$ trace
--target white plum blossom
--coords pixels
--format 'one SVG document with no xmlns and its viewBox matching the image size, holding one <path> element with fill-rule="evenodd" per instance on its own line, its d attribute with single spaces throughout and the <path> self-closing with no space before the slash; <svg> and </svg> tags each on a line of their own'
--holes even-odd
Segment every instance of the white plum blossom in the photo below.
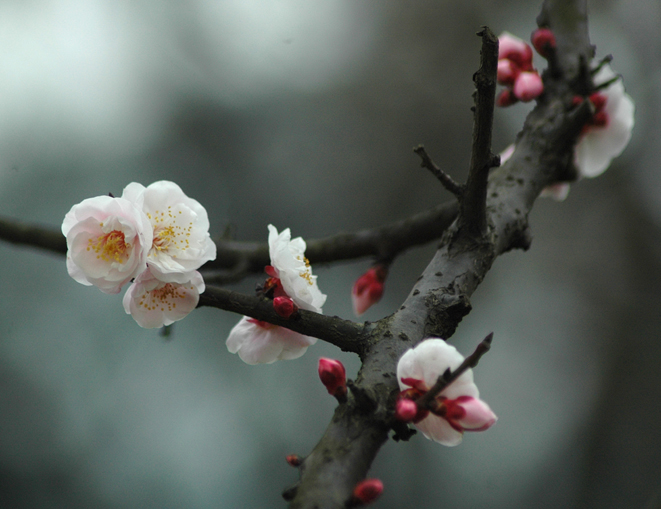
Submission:
<svg viewBox="0 0 661 509">
<path fill-rule="evenodd" d="M 632 99 L 625 91 L 622 80 L 619 79 L 597 93 L 606 101 L 602 107 L 605 118 L 602 125 L 590 125 L 580 139 L 575 149 L 575 162 L 581 177 L 593 178 L 599 175 L 607 169 L 612 159 L 620 155 L 629 142 L 634 124 L 634 117 L 635 107 Z M 616 77 L 616 75 L 608 65 L 604 65 L 596 75 L 593 81 L 597 86 Z"/>
<path fill-rule="evenodd" d="M 479 399 L 479 391 L 473 380 L 472 370 L 468 369 L 440 393 L 436 398 L 437 409 L 422 415 L 419 421 L 413 421 L 416 427 L 428 438 L 447 446 L 455 446 L 462 442 L 463 431 L 482 431 L 494 424 L 497 418 L 485 402 Z M 464 359 L 454 347 L 437 338 L 431 338 L 423 341 L 414 348 L 405 352 L 398 362 L 397 375 L 402 397 L 416 399 L 428 391 L 448 368 L 453 370 L 460 366 Z"/>
<path fill-rule="evenodd" d="M 288 228 L 279 233 L 273 225 L 268 225 L 269 233 L 268 240 L 271 264 L 265 268 L 270 277 L 264 286 L 274 293 L 274 308 L 281 316 L 290 317 L 293 313 L 283 313 L 276 304 L 280 300 L 286 301 L 291 299 L 297 308 L 322 313 L 321 306 L 325 303 L 326 297 L 318 288 L 316 278 L 312 274 L 309 262 L 305 257 L 306 244 L 302 238 L 291 239 L 291 234 Z M 241 359 L 248 364 L 272 363 L 277 360 L 295 359 L 303 355 L 309 346 L 316 342 L 316 338 L 309 337 L 290 330 L 248 317 L 243 317 L 230 333 L 226 343 L 228 350 L 232 353 L 238 353 Z"/>
<path fill-rule="evenodd" d="M 313 276 L 309 262 L 304 256 L 306 245 L 305 241 L 300 237 L 291 240 L 290 228 L 285 229 L 279 235 L 276 228 L 272 225 L 268 225 L 269 233 L 268 240 L 271 263 L 273 270 L 273 276 L 279 279 L 286 295 L 292 299 L 299 308 L 320 313 L 322 312 L 321 308 L 326 300 L 326 295 L 319 290 L 316 280 L 318 276 Z"/>
<path fill-rule="evenodd" d="M 123 303 L 126 313 L 131 315 L 142 328 L 156 328 L 171 324 L 185 317 L 197 306 L 200 294 L 204 292 L 205 287 L 203 279 L 199 272 L 193 271 L 189 280 L 183 283 L 165 282 L 155 278 L 150 269 L 146 269 L 127 290 L 123 299 Z"/>
<path fill-rule="evenodd" d="M 635 106 L 630 96 L 625 92 L 622 80 L 618 79 L 612 83 L 606 88 L 590 96 L 596 110 L 593 120 L 585 126 L 574 151 L 574 163 L 578 172 L 578 178 L 591 178 L 601 175 L 609 166 L 613 158 L 617 157 L 626 147 L 631 137 L 631 133 L 635 122 L 634 118 Z M 539 196 L 552 198 L 558 201 L 563 201 L 568 195 L 570 188 L 570 184 L 565 182 L 558 182 L 543 189 Z M 594 78 L 594 82 L 597 86 L 614 78 L 616 75 L 608 65 L 604 65 Z M 511 144 L 500 155 L 502 165 L 514 154 L 515 145 Z"/>
<path fill-rule="evenodd" d="M 298 358 L 304 354 L 309 346 L 315 344 L 318 339 L 303 335 L 285 328 L 244 316 L 234 327 L 231 331 L 226 342 L 228 350 L 232 353 L 237 353 L 242 360 L 251 365 L 272 363 L 278 360 L 286 360 Z"/>
<path fill-rule="evenodd" d="M 191 279 L 192 273 L 208 261 L 216 259 L 216 247 L 209 234 L 209 220 L 205 208 L 197 201 L 185 195 L 178 185 L 169 181 L 158 181 L 146 187 L 134 182 L 125 188 L 122 196 L 127 199 L 142 203 L 142 210 L 148 218 L 153 229 L 153 241 L 148 256 L 148 263 L 154 277 L 165 282 L 185 283 Z"/>
<path fill-rule="evenodd" d="M 67 240 L 67 268 L 71 277 L 81 284 L 96 286 L 104 292 L 111 294 L 118 293 L 123 285 L 146 269 L 147 256 L 152 244 L 152 227 L 147 217 L 142 211 L 142 203 L 139 197 L 136 202 L 109 196 L 99 196 L 84 200 L 75 206 L 66 214 L 62 226 L 62 232 Z"/>
</svg>

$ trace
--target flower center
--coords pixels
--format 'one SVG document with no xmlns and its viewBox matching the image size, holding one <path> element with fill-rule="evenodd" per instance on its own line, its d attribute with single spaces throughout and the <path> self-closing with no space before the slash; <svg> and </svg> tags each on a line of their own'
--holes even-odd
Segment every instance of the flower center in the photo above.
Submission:
<svg viewBox="0 0 661 509">
<path fill-rule="evenodd" d="M 154 236 L 150 256 L 153 256 L 159 252 L 169 253 L 170 248 L 174 251 L 185 251 L 189 246 L 189 239 L 193 225 L 192 221 L 185 228 L 177 224 L 177 215 L 183 212 L 179 210 L 177 214 L 169 208 L 164 212 L 154 211 L 153 216 L 150 212 L 146 214 L 152 223 L 154 230 Z M 176 257 L 176 255 L 171 256 Z"/>
<path fill-rule="evenodd" d="M 162 286 L 145 293 L 138 304 L 143 307 L 148 311 L 159 309 L 164 312 L 166 307 L 169 312 L 176 308 L 176 299 L 181 299 L 185 297 L 185 293 L 180 291 L 180 285 L 176 286 L 170 283 L 167 283 Z"/>
<path fill-rule="evenodd" d="M 95 239 L 91 238 L 88 241 L 87 251 L 93 250 L 97 254 L 97 258 L 107 262 L 115 261 L 121 264 L 129 258 L 129 252 L 131 247 L 130 243 L 125 242 L 125 237 L 122 231 L 114 230 L 106 234 L 100 236 Z"/>
<path fill-rule="evenodd" d="M 306 268 L 305 271 L 299 273 L 299 276 L 307 281 L 308 285 L 312 286 L 314 284 L 312 278 L 310 264 L 309 260 L 305 257 L 303 257 L 303 260 Z M 297 255 L 297 260 L 301 261 L 301 257 Z"/>
</svg>

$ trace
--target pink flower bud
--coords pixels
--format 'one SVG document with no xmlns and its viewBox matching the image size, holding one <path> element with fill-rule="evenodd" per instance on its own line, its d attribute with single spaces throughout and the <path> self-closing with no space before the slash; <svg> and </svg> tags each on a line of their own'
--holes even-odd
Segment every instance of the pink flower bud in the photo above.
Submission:
<svg viewBox="0 0 661 509">
<path fill-rule="evenodd" d="M 513 93 L 511 89 L 503 89 L 496 99 L 496 105 L 500 107 L 506 107 L 514 104 L 519 101 Z"/>
<path fill-rule="evenodd" d="M 318 371 L 320 379 L 330 394 L 336 397 L 343 397 L 346 393 L 346 373 L 343 364 L 337 360 L 326 358 L 320 358 L 319 360 Z"/>
<path fill-rule="evenodd" d="M 556 41 L 553 32 L 547 28 L 539 28 L 531 33 L 531 42 L 538 53 L 545 58 L 549 58 L 549 57 L 556 47 Z"/>
<path fill-rule="evenodd" d="M 532 72 L 523 72 L 516 78 L 513 89 L 514 95 L 523 102 L 528 102 L 538 97 L 543 92 L 544 88 L 541 77 L 534 71 Z"/>
<path fill-rule="evenodd" d="M 442 403 L 445 408 L 445 413 L 444 418 L 456 429 L 463 431 L 484 431 L 493 425 L 496 421 L 497 417 L 486 403 L 478 398 L 467 396 L 461 396 L 453 400 L 446 400 Z"/>
<path fill-rule="evenodd" d="M 296 454 L 286 455 L 286 460 L 289 465 L 293 467 L 297 467 L 301 465 L 302 463 L 302 458 Z"/>
<path fill-rule="evenodd" d="M 512 61 L 522 69 L 527 71 L 532 69 L 532 59 L 533 55 L 532 50 L 526 42 L 506 32 L 505 32 L 499 36 L 499 50 L 498 59 L 508 59 Z"/>
<path fill-rule="evenodd" d="M 288 319 L 294 314 L 297 309 L 292 299 L 288 297 L 281 296 L 279 297 L 275 297 L 273 301 L 274 310 L 275 310 L 277 314 L 286 319 Z"/>
<path fill-rule="evenodd" d="M 353 495 L 355 502 L 362 505 L 366 505 L 373 502 L 379 498 L 383 491 L 383 484 L 381 480 L 377 479 L 365 479 L 356 485 L 353 491 Z"/>
<path fill-rule="evenodd" d="M 369 308 L 380 300 L 383 294 L 384 288 L 384 282 L 387 275 L 387 268 L 382 265 L 376 265 L 368 270 L 360 277 L 356 281 L 352 289 L 352 300 L 354 309 L 354 313 L 358 316 L 362 315 Z"/>
<path fill-rule="evenodd" d="M 520 72 L 520 70 L 516 64 L 512 61 L 508 59 L 503 59 L 499 60 L 498 59 L 497 77 L 498 84 L 510 86 L 513 85 L 516 78 Z"/>
<path fill-rule="evenodd" d="M 418 413 L 418 408 L 415 402 L 409 399 L 399 399 L 396 404 L 395 413 L 395 418 L 400 421 L 407 422 L 413 421 Z"/>
</svg>

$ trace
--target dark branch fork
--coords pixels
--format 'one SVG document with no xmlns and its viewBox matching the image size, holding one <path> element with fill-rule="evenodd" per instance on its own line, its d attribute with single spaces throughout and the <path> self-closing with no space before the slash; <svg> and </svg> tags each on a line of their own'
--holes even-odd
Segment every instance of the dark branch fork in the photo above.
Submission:
<svg viewBox="0 0 661 509">
<path fill-rule="evenodd" d="M 346 508 L 355 485 L 365 477 L 376 454 L 396 424 L 393 413 L 398 387 L 396 368 L 400 355 L 427 337 L 449 338 L 471 308 L 470 298 L 498 255 L 515 248 L 527 248 L 531 242 L 527 217 L 542 188 L 557 181 L 570 180 L 573 148 L 579 133 L 591 114 L 587 100 L 577 107 L 572 106 L 572 96 L 593 90 L 588 64 L 595 54 L 588 37 L 586 0 L 545 0 L 537 24 L 553 29 L 558 47 L 544 75 L 545 90 L 518 136 L 514 155 L 498 169 L 499 159 L 490 152 L 495 91 L 498 41 L 488 28 L 483 28 L 480 67 L 473 78 L 476 84 L 472 157 L 466 184 L 458 184 L 434 163 L 422 146 L 415 150 L 426 166 L 458 200 L 385 227 L 309 241 L 306 254 L 313 264 L 371 256 L 387 261 L 410 246 L 441 238 L 438 250 L 398 311 L 375 323 L 362 324 L 300 310 L 289 321 L 277 316 L 268 298 L 245 296 L 209 284 L 199 303 L 244 314 L 320 338 L 359 355 L 363 363 L 355 381 L 347 384 L 350 390 L 346 402 L 340 403 L 320 442 L 300 464 L 300 481 L 284 493 L 293 508 Z M 269 262 L 267 244 L 218 241 L 218 258 L 203 269 L 225 271 L 219 280 L 239 279 L 248 274 L 261 272 Z M 65 254 L 67 245 L 58 231 L 0 218 L 0 238 Z M 490 344 L 489 336 L 458 370 L 444 374 L 428 395 L 433 398 L 467 368 L 474 366 Z"/>
</svg>

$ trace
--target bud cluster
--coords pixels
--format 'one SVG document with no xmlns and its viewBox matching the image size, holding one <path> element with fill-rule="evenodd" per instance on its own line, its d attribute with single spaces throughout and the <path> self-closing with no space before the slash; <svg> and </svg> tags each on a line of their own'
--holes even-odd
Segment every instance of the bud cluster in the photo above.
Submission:
<svg viewBox="0 0 661 509">
<path fill-rule="evenodd" d="M 507 87 L 497 98 L 497 105 L 503 107 L 511 105 L 519 101 L 529 102 L 541 95 L 544 89 L 542 80 L 532 63 L 533 53 L 531 48 L 527 43 L 511 34 L 505 32 L 499 36 L 499 55 L 497 77 L 498 83 Z M 535 30 L 531 37 L 533 45 L 539 54 L 547 58 L 552 54 L 555 47 L 555 39 L 552 32 L 547 28 Z"/>
</svg>

